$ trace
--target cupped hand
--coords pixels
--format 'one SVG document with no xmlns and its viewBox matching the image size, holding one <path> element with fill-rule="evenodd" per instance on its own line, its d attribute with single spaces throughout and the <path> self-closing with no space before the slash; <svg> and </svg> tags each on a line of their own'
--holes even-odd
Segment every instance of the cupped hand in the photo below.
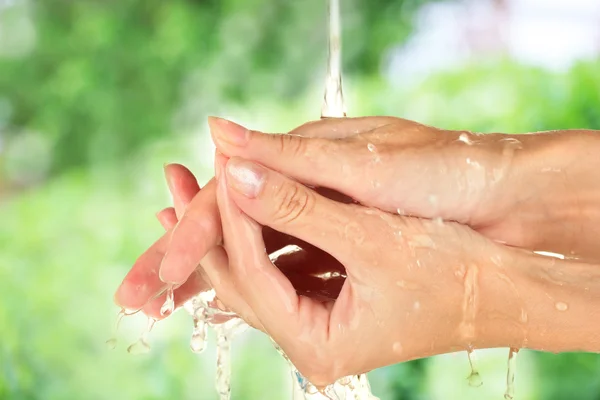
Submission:
<svg viewBox="0 0 600 400">
<path fill-rule="evenodd" d="M 247 160 L 219 155 L 216 160 L 218 203 L 222 218 L 224 241 L 230 264 L 205 271 L 212 282 L 235 282 L 227 288 L 215 283 L 216 296 L 245 319 L 252 321 L 274 339 L 298 369 L 315 385 L 324 386 L 343 376 L 360 373 L 401 361 L 475 347 L 493 347 L 503 342 L 490 333 L 483 339 L 477 335 L 482 317 L 498 311 L 490 298 L 501 298 L 508 306 L 504 321 L 519 321 L 522 305 L 515 303 L 510 269 L 489 268 L 492 258 L 499 263 L 506 261 L 509 249 L 493 242 L 463 225 L 389 214 L 373 208 L 336 202 L 277 172 Z M 262 224 L 304 240 L 332 255 L 345 266 L 347 277 L 337 300 L 321 301 L 297 294 L 291 282 L 268 258 L 262 234 Z"/>
</svg>

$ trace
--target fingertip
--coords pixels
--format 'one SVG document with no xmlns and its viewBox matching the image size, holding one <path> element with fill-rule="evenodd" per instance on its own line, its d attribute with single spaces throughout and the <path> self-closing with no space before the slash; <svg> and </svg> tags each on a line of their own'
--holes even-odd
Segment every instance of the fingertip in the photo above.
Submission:
<svg viewBox="0 0 600 400">
<path fill-rule="evenodd" d="M 236 147 L 242 147 L 246 145 L 250 139 L 251 131 L 245 127 L 229 120 L 216 117 L 209 117 L 208 122 L 211 135 L 215 144 L 219 148 L 224 148 L 233 149 Z"/>
<path fill-rule="evenodd" d="M 139 285 L 132 285 L 128 280 L 124 280 L 118 288 L 113 296 L 113 300 L 116 305 L 124 309 L 135 310 L 141 309 L 145 305 L 142 301 L 143 296 L 139 296 L 139 291 L 144 288 Z"/>
<path fill-rule="evenodd" d="M 175 210 L 173 207 L 168 207 L 156 213 L 156 217 L 166 231 L 167 230 L 171 229 L 177 224 L 177 218 Z"/>
</svg>

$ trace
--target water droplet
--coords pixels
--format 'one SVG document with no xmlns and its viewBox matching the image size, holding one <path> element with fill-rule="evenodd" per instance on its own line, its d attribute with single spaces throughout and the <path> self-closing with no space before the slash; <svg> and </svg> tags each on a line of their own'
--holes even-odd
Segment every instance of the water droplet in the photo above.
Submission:
<svg viewBox="0 0 600 400">
<path fill-rule="evenodd" d="M 557 302 L 555 305 L 556 309 L 559 311 L 566 311 L 568 309 L 568 305 L 566 303 L 562 302 Z"/>
<path fill-rule="evenodd" d="M 194 319 L 194 327 L 190 341 L 190 347 L 193 352 L 198 354 L 203 352 L 206 346 L 207 326 L 204 320 Z"/>
<path fill-rule="evenodd" d="M 469 386 L 474 387 L 479 387 L 483 385 L 483 381 L 479 373 L 480 372 L 474 371 L 469 375 L 468 379 L 467 377 Z"/>
<path fill-rule="evenodd" d="M 551 257 L 559 259 L 565 259 L 565 256 L 562 254 L 552 252 L 542 251 L 534 251 L 534 253 L 540 255 L 548 257 Z"/>
<path fill-rule="evenodd" d="M 468 134 L 466 133 L 461 133 L 458 139 L 458 141 L 462 142 L 466 144 L 470 145 L 473 143 L 471 139 L 470 139 Z"/>
<path fill-rule="evenodd" d="M 472 263 L 466 269 L 464 276 L 464 291 L 462 309 L 463 314 L 460 326 L 460 331 L 464 338 L 468 340 L 472 339 L 475 334 L 475 320 L 477 312 L 479 288 L 478 287 L 478 267 Z"/>
<path fill-rule="evenodd" d="M 515 391 L 514 382 L 515 384 L 516 364 L 517 354 L 519 350 L 515 348 L 509 348 L 508 362 L 506 384 L 506 390 L 504 396 L 505 400 L 513 400 Z"/>
<path fill-rule="evenodd" d="M 553 172 L 558 173 L 562 171 L 560 168 L 550 167 L 545 167 L 541 169 L 541 172 Z"/>
<path fill-rule="evenodd" d="M 416 235 L 412 235 L 408 243 L 411 248 L 432 248 L 436 247 L 434 242 L 430 236 L 425 234 L 420 234 Z"/>
<path fill-rule="evenodd" d="M 400 280 L 396 282 L 396 284 L 397 286 L 403 289 L 410 290 L 419 290 L 422 288 L 421 285 L 411 282 L 403 280 Z"/>
<path fill-rule="evenodd" d="M 147 336 L 151 331 L 153 327 L 156 322 L 156 320 L 152 318 L 148 318 L 148 322 L 146 327 L 144 331 L 136 342 L 132 344 L 127 348 L 127 352 L 135 355 L 147 353 L 151 350 L 150 346 L 147 342 Z"/>
<path fill-rule="evenodd" d="M 479 387 L 483 385 L 483 381 L 479 373 L 476 368 L 476 359 L 475 354 L 473 350 L 468 350 L 467 353 L 468 358 L 471 370 L 470 374 L 467 379 L 469 386 L 474 387 Z"/>
<path fill-rule="evenodd" d="M 106 346 L 110 349 L 112 350 L 116 348 L 118 342 L 117 335 L 120 324 L 122 320 L 125 316 L 129 315 L 125 309 L 121 308 L 117 315 L 112 337 L 105 342 Z"/>
<path fill-rule="evenodd" d="M 375 145 L 371 143 L 368 143 L 367 147 L 369 151 L 369 152 L 373 152 L 377 151 L 377 149 Z"/>
<path fill-rule="evenodd" d="M 170 315 L 174 310 L 174 290 L 173 286 L 169 286 L 167 289 L 166 293 L 166 297 L 165 301 L 160 310 L 160 314 L 163 316 Z"/>
<path fill-rule="evenodd" d="M 496 255 L 491 256 L 490 260 L 491 260 L 493 264 L 499 267 L 503 266 L 502 265 L 502 260 L 500 255 L 498 254 L 494 254 Z"/>
<path fill-rule="evenodd" d="M 521 311 L 520 321 L 523 323 L 527 323 L 528 321 L 528 316 L 526 310 L 522 308 Z"/>
<path fill-rule="evenodd" d="M 112 350 L 113 350 L 116 348 L 118 340 L 114 337 L 109 339 L 105 342 L 107 347 Z"/>
<path fill-rule="evenodd" d="M 142 338 L 139 339 L 134 343 L 130 345 L 127 349 L 128 354 L 137 355 L 144 354 L 148 353 L 151 349 L 148 343 Z"/>
<path fill-rule="evenodd" d="M 441 217 L 437 217 L 433 219 L 434 223 L 438 226 L 442 226 L 444 225 L 444 221 Z"/>
<path fill-rule="evenodd" d="M 405 211 L 403 209 L 399 208 L 396 209 L 398 210 L 396 210 L 398 214 L 403 216 L 404 214 L 405 216 Z"/>
</svg>

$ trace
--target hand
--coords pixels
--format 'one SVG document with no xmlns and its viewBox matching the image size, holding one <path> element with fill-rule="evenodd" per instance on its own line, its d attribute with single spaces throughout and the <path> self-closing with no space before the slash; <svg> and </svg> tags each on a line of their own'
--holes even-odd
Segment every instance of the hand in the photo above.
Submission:
<svg viewBox="0 0 600 400">
<path fill-rule="evenodd" d="M 447 131 L 392 117 L 328 119 L 307 124 L 299 129 L 303 135 L 271 135 L 249 130 L 233 123 L 215 118 L 210 120 L 212 134 L 219 151 L 229 157 L 237 156 L 253 160 L 306 184 L 334 189 L 357 200 L 362 204 L 393 213 L 460 222 L 497 241 L 518 247 L 562 253 L 567 255 L 600 259 L 600 253 L 592 238 L 598 233 L 597 202 L 592 201 L 600 190 L 597 160 L 598 135 L 580 131 L 522 135 L 487 134 L 480 135 L 467 132 Z M 324 132 L 334 132 L 335 138 L 326 138 Z"/>
<path fill-rule="evenodd" d="M 580 264 L 548 258 L 498 244 L 462 225 L 388 214 L 375 209 L 332 201 L 301 184 L 265 167 L 244 159 L 218 156 L 216 162 L 218 184 L 217 193 L 229 266 L 205 270 L 211 281 L 235 282 L 229 289 L 215 285 L 216 294 L 225 304 L 273 338 L 303 375 L 320 388 L 343 376 L 361 373 L 393 363 L 454 351 L 498 347 L 530 348 L 550 351 L 599 350 L 600 342 L 595 323 L 589 324 L 589 316 L 598 310 L 600 273 L 597 266 Z M 331 254 L 346 267 L 347 278 L 337 299 L 325 302 L 298 295 L 285 275 L 271 263 L 265 249 L 261 225 L 266 225 L 307 241 Z"/>
<path fill-rule="evenodd" d="M 299 246 L 303 250 L 280 254 L 275 261 L 276 265 L 281 268 L 300 293 L 319 299 L 327 300 L 337 297 L 345 276 L 343 268 L 334 258 L 320 251 L 313 246 L 300 240 L 265 227 L 263 232 L 268 252 L 272 253 L 289 245 Z M 135 310 L 142 309 L 145 314 L 156 319 L 165 318 L 160 313 L 160 308 L 165 303 L 167 285 L 159 278 L 158 267 L 168 248 L 169 236 L 164 235 L 147 250 L 137 261 L 120 286 L 115 295 L 115 302 L 126 309 Z M 166 179 L 173 198 L 175 207 L 166 208 L 156 215 L 166 230 L 171 231 L 195 197 L 196 202 L 208 207 L 199 207 L 204 212 L 211 211 L 216 218 L 212 221 L 218 221 L 218 228 L 220 232 L 220 219 L 216 208 L 215 187 L 214 180 L 209 183 L 202 192 L 203 197 L 199 197 L 200 189 L 194 176 L 190 171 L 181 165 L 172 164 L 165 167 Z M 192 297 L 211 288 L 201 268 L 194 268 L 183 283 L 178 285 L 174 292 L 175 307 L 179 308 Z M 203 259 L 203 264 L 227 264 L 227 257 L 221 246 L 215 245 Z M 333 278 L 323 279 L 324 274 Z"/>
<path fill-rule="evenodd" d="M 206 288 L 206 283 L 199 277 L 194 275 L 201 263 L 204 265 L 210 259 L 222 262 L 224 258 L 221 251 L 211 253 L 212 249 L 220 246 L 222 240 L 221 223 L 215 197 L 215 182 L 212 178 L 201 192 L 193 173 L 180 165 L 171 165 L 166 168 L 167 183 L 172 194 L 178 221 L 176 230 L 174 225 L 139 258 L 118 289 L 115 298 L 117 304 L 129 309 L 138 310 L 152 300 L 152 305 L 145 308 L 155 318 L 164 300 L 167 283 L 179 287 L 191 278 L 201 281 L 192 286 Z M 342 267 L 334 258 L 305 242 L 265 227 L 264 232 L 267 249 L 270 254 L 289 245 L 299 246 L 302 250 L 279 256 L 275 263 L 292 279 L 298 291 L 316 297 L 336 298 L 345 275 Z M 352 201 L 348 197 L 325 189 L 319 189 L 323 194 L 338 201 L 345 202 Z M 312 130 L 303 131 L 301 128 L 290 133 L 298 135 L 313 135 L 316 131 Z M 175 296 L 176 305 L 182 304 L 190 297 L 186 290 L 186 296 Z M 336 132 L 324 130 L 316 133 L 324 137 L 335 137 Z M 334 272 L 333 279 L 324 280 L 318 277 Z"/>
<path fill-rule="evenodd" d="M 440 224 L 426 220 L 390 215 L 374 209 L 335 202 L 271 170 L 237 158 L 226 161 L 221 155 L 216 161 L 219 179 L 217 196 L 222 218 L 225 243 L 230 262 L 228 270 L 220 270 L 224 280 L 235 282 L 236 293 L 214 286 L 218 297 L 245 319 L 249 318 L 273 337 L 300 371 L 315 385 L 324 386 L 343 376 L 363 372 L 400 361 L 477 346 L 475 326 L 488 305 L 487 294 L 498 290 L 488 290 L 489 272 L 484 271 L 484 265 L 491 264 L 490 255 L 502 256 L 504 249 L 461 225 L 454 223 Z M 312 243 L 336 257 L 347 269 L 347 278 L 337 300 L 323 302 L 297 295 L 292 285 L 268 259 L 260 229 L 263 224 Z M 252 315 L 244 315 L 244 309 L 252 311 Z"/>
</svg>

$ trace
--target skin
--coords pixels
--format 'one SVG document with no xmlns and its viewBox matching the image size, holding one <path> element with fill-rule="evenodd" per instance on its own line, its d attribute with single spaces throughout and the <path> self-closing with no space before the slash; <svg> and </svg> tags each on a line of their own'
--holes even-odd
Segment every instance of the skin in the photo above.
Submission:
<svg viewBox="0 0 600 400">
<path fill-rule="evenodd" d="M 355 204 L 339 204 L 273 170 L 244 159 L 219 156 L 216 161 L 219 172 L 217 196 L 230 264 L 222 273 L 223 279 L 235 282 L 235 294 L 215 288 L 219 297 L 235 311 L 250 308 L 253 315 L 243 316 L 259 322 L 259 326 L 277 342 L 297 368 L 315 385 L 324 386 L 341 377 L 412 359 L 471 348 L 516 347 L 559 352 L 576 350 L 597 351 L 600 347 L 600 336 L 588 320 L 598 315 L 600 271 L 596 265 L 552 259 L 496 243 L 462 224 L 395 215 Z M 347 278 L 337 299 L 326 303 L 296 294 L 293 286 L 268 258 L 261 233 L 261 225 L 266 225 L 317 245 L 340 261 L 347 270 Z"/>
<path fill-rule="evenodd" d="M 287 135 L 265 135 L 223 120 L 211 119 L 211 131 L 220 153 L 216 167 L 219 183 L 213 181 L 190 201 L 177 227 L 172 229 L 133 265 L 142 279 L 161 280 L 185 286 L 201 261 L 206 280 L 214 287 L 220 300 L 256 327 L 270 333 L 309 380 L 318 385 L 332 382 L 335 378 L 410 359 L 462 349 L 492 347 L 527 347 L 547 351 L 598 350 L 597 328 L 589 326 L 590 316 L 595 314 L 598 251 L 592 239 L 598 231 L 593 204 L 598 204 L 598 180 L 592 175 L 597 136 L 587 131 L 578 131 L 512 136 L 443 131 L 404 120 L 381 117 L 322 121 L 308 124 Z M 319 298 L 306 289 L 299 297 L 297 283 L 268 260 L 261 224 L 299 238 L 333 255 L 348 273 L 338 298 L 333 291 Z M 115 296 L 121 306 L 124 299 L 146 304 L 152 294 L 131 290 L 136 274 L 129 274 Z M 329 187 L 355 199 L 364 206 L 333 202 L 304 185 Z M 561 252 L 590 262 L 563 261 L 542 257 L 513 247 Z M 242 189 L 252 175 L 258 168 L 267 178 L 251 196 Z M 211 262 L 210 254 L 224 236 L 226 245 L 219 262 Z M 316 261 L 292 262 L 297 272 Z M 366 350 L 355 352 L 357 342 Z"/>
<path fill-rule="evenodd" d="M 341 278 L 325 280 L 317 278 L 321 274 L 334 272 L 345 274 L 343 266 L 332 257 L 319 249 L 303 241 L 281 233 L 265 226 L 263 230 L 267 251 L 271 253 L 291 244 L 298 246 L 303 250 L 292 254 L 279 256 L 276 263 L 297 288 L 299 293 L 308 294 L 317 299 L 328 300 L 337 297 L 343 282 Z M 160 261 L 166 252 L 168 245 L 168 236 L 163 236 L 156 242 L 136 262 L 115 294 L 115 300 L 117 304 L 129 310 L 141 309 L 147 316 L 160 320 L 167 316 L 160 314 L 160 310 L 166 299 L 165 291 L 168 286 L 158 277 L 158 268 L 148 268 Z M 166 231 L 172 230 L 194 197 L 199 194 L 200 188 L 193 174 L 184 166 L 176 164 L 165 165 L 165 175 L 169 189 L 172 195 L 174 205 L 159 212 L 157 218 Z M 212 287 L 202 268 L 196 268 L 185 281 L 174 290 L 175 309 L 179 308 L 193 296 Z M 227 254 L 221 246 L 214 246 L 203 261 L 204 266 L 222 263 L 227 264 Z M 204 189 L 204 194 L 214 194 L 214 181 Z M 216 198 L 213 199 L 216 213 Z M 335 197 L 331 193 L 326 194 Z"/>
</svg>

